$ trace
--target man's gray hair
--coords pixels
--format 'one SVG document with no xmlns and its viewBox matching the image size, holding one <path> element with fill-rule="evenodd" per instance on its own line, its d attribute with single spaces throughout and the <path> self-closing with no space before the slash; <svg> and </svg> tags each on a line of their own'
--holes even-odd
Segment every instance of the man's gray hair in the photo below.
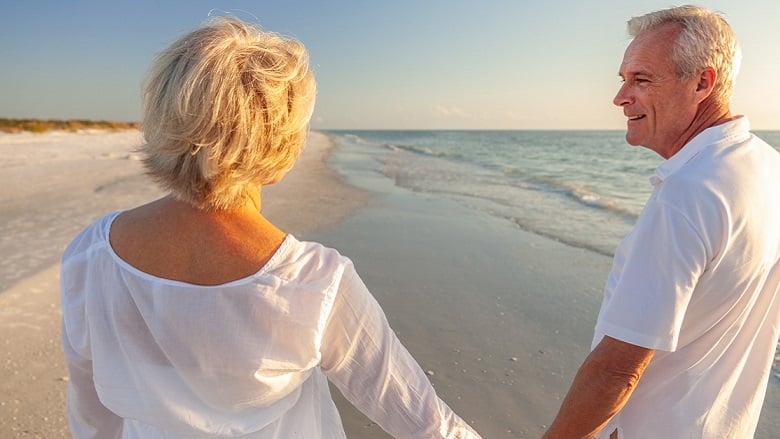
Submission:
<svg viewBox="0 0 780 439">
<path fill-rule="evenodd" d="M 644 32 L 672 23 L 681 25 L 681 31 L 670 53 L 671 60 L 676 67 L 678 79 L 689 79 L 699 74 L 704 68 L 711 67 L 716 71 L 716 79 L 712 94 L 719 103 L 728 104 L 731 99 L 741 60 L 741 48 L 730 26 L 721 14 L 696 6 L 686 5 L 650 13 L 638 17 L 634 17 L 628 21 L 628 32 L 633 38 Z"/>
</svg>

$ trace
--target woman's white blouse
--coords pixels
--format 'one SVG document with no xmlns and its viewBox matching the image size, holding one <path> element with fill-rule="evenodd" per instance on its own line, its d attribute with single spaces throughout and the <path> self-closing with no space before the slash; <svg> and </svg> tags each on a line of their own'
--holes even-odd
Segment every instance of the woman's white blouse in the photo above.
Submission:
<svg viewBox="0 0 780 439">
<path fill-rule="evenodd" d="M 63 344 L 69 375 L 67 409 L 71 430 L 75 438 L 179 438 L 216 437 L 277 438 L 345 438 L 340 418 L 328 389 L 327 378 L 337 386 L 349 401 L 396 438 L 476 438 L 480 437 L 437 397 L 425 374 L 397 339 L 381 309 L 358 276 L 350 260 L 324 246 L 287 237 L 270 261 L 255 275 L 217 286 L 201 286 L 149 276 L 120 259 L 109 245 L 108 232 L 116 212 L 95 222 L 75 238 L 62 256 L 61 295 L 63 314 Z"/>
</svg>

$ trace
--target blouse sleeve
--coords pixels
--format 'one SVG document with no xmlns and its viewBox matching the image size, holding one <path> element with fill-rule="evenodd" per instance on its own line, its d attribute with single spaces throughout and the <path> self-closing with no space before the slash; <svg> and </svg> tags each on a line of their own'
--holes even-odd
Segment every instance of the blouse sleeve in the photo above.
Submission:
<svg viewBox="0 0 780 439">
<path fill-rule="evenodd" d="M 390 327 L 382 310 L 350 263 L 346 268 L 323 334 L 321 367 L 328 378 L 353 405 L 393 436 L 399 438 L 426 438 L 473 439 L 481 437 L 442 401 L 437 396 L 430 382 L 420 367 L 400 342 Z"/>
<path fill-rule="evenodd" d="M 104 406 L 99 399 L 95 387 L 92 374 L 92 361 L 77 352 L 71 341 L 65 324 L 62 326 L 62 341 L 66 364 L 69 375 L 66 403 L 66 409 L 71 433 L 73 438 L 80 439 L 104 439 L 121 438 L 123 420 Z"/>
</svg>

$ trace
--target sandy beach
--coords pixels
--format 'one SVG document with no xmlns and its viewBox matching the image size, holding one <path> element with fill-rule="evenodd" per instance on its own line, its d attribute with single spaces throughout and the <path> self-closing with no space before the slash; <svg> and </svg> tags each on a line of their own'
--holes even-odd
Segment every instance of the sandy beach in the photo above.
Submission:
<svg viewBox="0 0 780 439">
<path fill-rule="evenodd" d="M 603 286 L 612 258 L 526 232 L 509 222 L 475 212 L 451 200 L 401 189 L 366 165 L 366 157 L 353 157 L 333 149 L 327 135 L 313 132 L 298 164 L 281 183 L 263 189 L 263 211 L 273 223 L 300 239 L 320 241 L 354 260 L 358 272 L 384 309 L 393 328 L 430 377 L 441 397 L 486 438 L 539 438 L 555 414 L 577 368 L 588 351 Z M 0 336 L 3 348 L 0 372 L 0 438 L 70 438 L 63 409 L 67 377 L 60 346 L 58 283 L 59 255 L 79 230 L 107 212 L 132 207 L 163 195 L 144 175 L 133 148 L 142 141 L 139 132 L 126 131 L 34 134 L 0 134 L 0 290 Z M 336 395 L 349 438 L 390 437 Z M 775 438 L 780 428 L 780 395 L 777 377 L 773 378 L 756 438 Z"/>
</svg>

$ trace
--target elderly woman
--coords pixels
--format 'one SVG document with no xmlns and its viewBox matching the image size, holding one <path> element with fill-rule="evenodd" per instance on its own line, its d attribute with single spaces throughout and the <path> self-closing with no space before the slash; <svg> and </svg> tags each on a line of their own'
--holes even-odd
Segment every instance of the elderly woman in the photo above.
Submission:
<svg viewBox="0 0 780 439">
<path fill-rule="evenodd" d="M 171 195 L 131 210 L 110 214 L 88 227 L 67 247 L 62 259 L 63 344 L 69 373 L 67 408 L 71 431 L 75 438 L 180 438 L 189 437 L 304 438 L 341 438 L 346 436 L 328 388 L 328 378 L 358 408 L 394 436 L 408 438 L 476 438 L 480 437 L 439 399 L 419 366 L 396 338 L 379 307 L 357 275 L 351 262 L 334 250 L 315 243 L 298 241 L 268 222 L 260 212 L 260 187 L 279 181 L 294 164 L 304 140 L 315 97 L 315 83 L 304 46 L 231 18 L 219 18 L 181 38 L 158 56 L 145 83 L 144 162 L 149 174 Z"/>
</svg>

